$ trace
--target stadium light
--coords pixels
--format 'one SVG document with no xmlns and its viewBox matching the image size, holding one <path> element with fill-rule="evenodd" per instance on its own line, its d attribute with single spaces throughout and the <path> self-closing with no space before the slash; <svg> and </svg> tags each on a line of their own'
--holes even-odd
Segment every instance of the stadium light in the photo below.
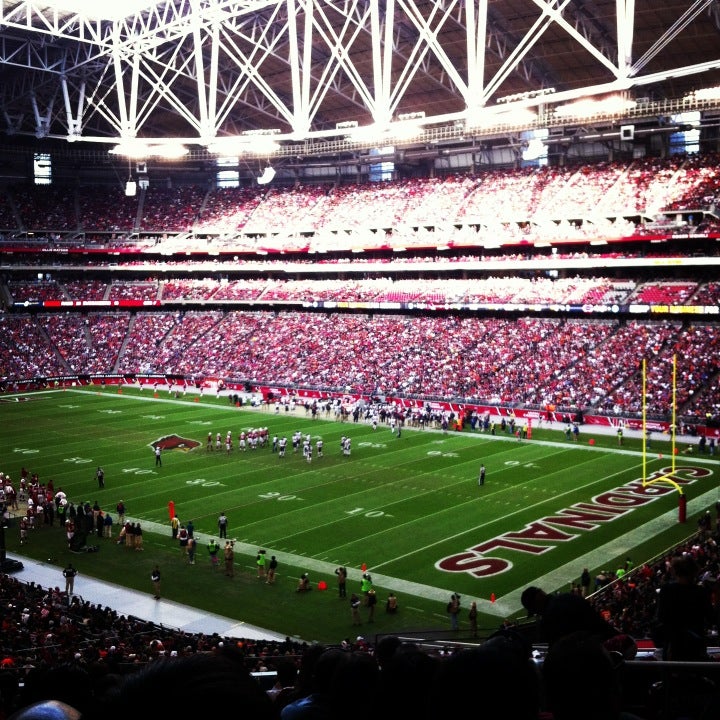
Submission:
<svg viewBox="0 0 720 720">
<path fill-rule="evenodd" d="M 388 132 L 387 137 L 392 137 L 393 140 L 397 140 L 406 141 L 421 137 L 424 133 L 424 129 L 416 124 L 407 122 L 400 122 L 398 123 L 393 123 Z"/>
<path fill-rule="evenodd" d="M 714 87 L 702 88 L 694 91 L 692 94 L 696 100 L 715 100 L 720 99 L 720 86 L 716 86 Z"/>
<path fill-rule="evenodd" d="M 105 3 L 94 0 L 46 0 L 44 5 L 59 11 L 72 12 L 87 18 L 98 20 L 117 20 L 131 15 L 141 10 L 151 8 L 158 4 L 157 0 L 125 0 L 115 3 Z"/>
<path fill-rule="evenodd" d="M 415 112 L 402 113 L 398 114 L 397 119 L 398 121 L 423 120 L 426 116 L 425 111 L 419 111 Z"/>
<path fill-rule="evenodd" d="M 109 150 L 110 154 L 139 159 L 146 157 L 148 153 L 148 147 L 145 143 L 138 141 L 128 140 L 119 143 Z"/>
<path fill-rule="evenodd" d="M 172 143 L 165 145 L 160 145 L 152 146 L 151 151 L 151 155 L 167 159 L 171 159 L 183 157 L 189 153 L 188 148 L 181 144 L 177 143 Z"/>
<path fill-rule="evenodd" d="M 604 115 L 625 112 L 634 108 L 638 103 L 634 100 L 617 95 L 601 99 L 595 99 L 585 98 L 572 103 L 555 107 L 554 111 L 555 115 L 563 117 L 568 116 L 587 118 L 597 115 Z"/>
<path fill-rule="evenodd" d="M 496 103 L 500 104 L 505 103 L 522 102 L 522 101 L 544 96 L 554 94 L 557 90 L 553 87 L 549 87 L 547 88 L 542 88 L 500 97 L 496 99 Z"/>
<path fill-rule="evenodd" d="M 347 136 L 348 140 L 359 142 L 375 142 L 379 144 L 384 144 L 388 139 L 388 126 L 384 123 L 373 123 L 373 124 L 350 129 Z"/>
<path fill-rule="evenodd" d="M 211 154 L 227 157 L 231 156 L 236 157 L 246 151 L 249 144 L 248 140 L 234 136 L 232 137 L 225 137 L 215 138 L 207 142 L 206 147 Z"/>
<path fill-rule="evenodd" d="M 278 144 L 270 135 L 264 134 L 244 134 L 240 136 L 229 136 L 214 139 L 205 146 L 211 154 L 223 156 L 238 156 L 249 153 L 265 155 L 269 155 L 278 150 Z"/>
<path fill-rule="evenodd" d="M 164 144 L 150 143 L 140 140 L 126 140 L 117 144 L 109 150 L 110 154 L 123 156 L 134 159 L 143 159 L 152 156 L 166 159 L 170 159 L 182 157 L 188 154 L 188 150 L 184 145 L 177 143 L 170 143 Z"/>
<path fill-rule="evenodd" d="M 534 124 L 537 120 L 537 114 L 532 110 L 528 108 L 510 108 L 499 110 L 495 109 L 481 108 L 480 109 L 469 111 L 467 116 L 466 125 L 468 129 L 479 128 L 487 128 L 500 125 L 521 126 Z"/>
<path fill-rule="evenodd" d="M 255 129 L 242 131 L 241 135 L 247 137 L 266 136 L 270 136 L 277 135 L 281 134 L 281 130 L 277 128 L 267 128 L 265 129 Z"/>
</svg>

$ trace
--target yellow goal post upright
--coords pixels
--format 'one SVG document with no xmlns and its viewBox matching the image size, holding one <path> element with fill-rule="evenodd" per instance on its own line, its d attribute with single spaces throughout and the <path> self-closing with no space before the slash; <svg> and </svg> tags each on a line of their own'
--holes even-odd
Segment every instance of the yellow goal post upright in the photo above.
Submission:
<svg viewBox="0 0 720 720">
<path fill-rule="evenodd" d="M 686 499 L 682 487 L 674 480 L 676 467 L 676 458 L 677 454 L 676 443 L 677 420 L 676 415 L 677 410 L 676 393 L 677 369 L 677 356 L 673 354 L 672 363 L 672 407 L 670 428 L 671 440 L 671 465 L 670 472 L 648 480 L 647 471 L 648 437 L 647 428 L 647 361 L 643 357 L 642 364 L 642 483 L 644 487 L 660 483 L 666 483 L 671 485 L 678 491 L 678 502 L 679 522 L 684 523 L 686 519 Z"/>
</svg>

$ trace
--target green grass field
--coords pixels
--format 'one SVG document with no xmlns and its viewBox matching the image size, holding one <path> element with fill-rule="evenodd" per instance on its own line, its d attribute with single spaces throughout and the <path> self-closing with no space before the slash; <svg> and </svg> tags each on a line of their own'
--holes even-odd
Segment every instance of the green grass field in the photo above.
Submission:
<svg viewBox="0 0 720 720">
<path fill-rule="evenodd" d="M 399 439 L 387 427 L 306 417 L 303 408 L 290 413 L 233 407 L 225 398 L 172 397 L 166 392 L 111 387 L 52 391 L 3 398 L 0 404 L 0 437 L 6 452 L 1 469 L 17 480 L 22 466 L 62 488 L 75 503 L 96 500 L 112 514 L 120 498 L 126 503 L 128 518 L 139 520 L 144 528 L 144 553 L 131 552 L 107 539 L 96 539 L 100 553 L 70 554 L 59 527 L 36 529 L 20 553 L 17 523 L 6 534 L 7 551 L 62 565 L 71 559 L 81 572 L 150 593 L 149 572 L 156 561 L 163 570 L 163 593 L 167 598 L 303 639 L 334 643 L 358 631 L 351 626 L 349 604 L 337 598 L 334 568 L 344 564 L 350 571 L 348 591 L 359 591 L 362 565 L 368 565 L 380 601 L 374 625 L 363 623 L 362 634 L 449 629 L 445 605 L 452 591 L 462 594 L 464 608 L 477 599 L 483 629 L 494 630 L 505 618 L 523 616 L 519 598 L 523 588 L 534 583 L 548 590 L 567 589 L 583 570 L 615 570 L 628 555 L 638 564 L 670 547 L 695 531 L 697 516 L 717 501 L 717 462 L 712 457 L 677 456 L 676 478 L 682 483 L 688 502 L 688 522 L 678 523 L 678 492 L 667 482 L 643 489 L 641 443 L 628 437 L 621 449 L 613 436 L 595 435 L 582 427 L 579 442 L 567 441 L 561 431 L 534 429 L 532 441 L 478 433 L 404 429 Z M 289 446 L 284 460 L 267 448 L 244 452 L 206 452 L 206 436 L 231 430 L 235 442 L 240 430 L 263 426 L 288 439 L 296 430 L 324 440 L 325 455 L 309 464 Z M 236 539 L 236 575 L 231 579 L 210 567 L 205 540 L 217 532 L 217 518 L 223 510 L 230 519 L 229 537 Z M 182 523 L 192 519 L 200 540 L 196 565 L 188 565 L 170 535 L 168 504 L 171 500 Z M 254 556 L 261 547 L 280 561 L 278 583 L 269 586 L 257 578 Z M 164 451 L 162 467 L 156 467 L 151 443 L 171 434 L 199 443 L 198 447 Z M 647 463 L 648 474 L 671 468 L 670 443 L 655 441 Z M 329 590 L 296 594 L 297 577 L 307 571 L 313 584 L 325 579 Z M 389 591 L 397 593 L 401 609 L 396 616 L 385 615 L 384 602 Z M 99 490 L 94 475 L 98 464 L 105 468 L 106 488 Z M 341 454 L 340 437 L 352 437 L 352 456 Z M 488 470 L 485 486 L 478 487 L 478 468 L 483 462 Z"/>
</svg>

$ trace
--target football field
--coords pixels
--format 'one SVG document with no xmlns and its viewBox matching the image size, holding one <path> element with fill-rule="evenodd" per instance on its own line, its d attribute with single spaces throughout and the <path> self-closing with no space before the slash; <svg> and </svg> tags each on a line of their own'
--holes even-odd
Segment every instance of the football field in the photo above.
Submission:
<svg viewBox="0 0 720 720">
<path fill-rule="evenodd" d="M 584 426 L 576 443 L 559 430 L 533 428 L 533 439 L 517 441 L 512 435 L 403 428 L 400 438 L 385 425 L 339 421 L 322 413 L 314 420 L 300 407 L 290 412 L 234 406 L 225 398 L 188 396 L 132 388 L 96 387 L 4 396 L 0 404 L 0 436 L 6 452 L 0 468 L 16 481 L 23 466 L 64 491 L 73 503 L 96 501 L 114 516 L 117 502 L 124 501 L 128 518 L 141 523 L 144 531 L 144 552 L 132 553 L 108 539 L 95 538 L 99 553 L 70 554 L 59 527 L 33 530 L 29 543 L 20 550 L 17 524 L 5 533 L 8 550 L 62 565 L 71 558 L 81 572 L 149 593 L 149 570 L 156 561 L 163 569 L 164 596 L 303 639 L 336 642 L 351 633 L 349 604 L 338 600 L 334 570 L 341 565 L 349 568 L 348 592 L 359 591 L 363 566 L 371 575 L 380 602 L 374 623 L 365 633 L 449 628 L 445 605 L 451 593 L 460 593 L 464 608 L 477 599 L 482 628 L 494 629 L 506 618 L 523 616 L 519 598 L 523 589 L 533 583 L 547 590 L 568 589 L 586 566 L 593 573 L 615 569 L 630 556 L 636 565 L 670 547 L 696 530 L 697 516 L 718 501 L 717 461 L 711 456 L 677 455 L 673 478 L 688 499 L 687 523 L 678 523 L 678 489 L 667 482 L 645 487 L 640 441 L 627 438 L 620 448 L 614 436 L 595 435 Z M 229 519 L 228 537 L 235 540 L 236 577 L 228 578 L 210 566 L 206 545 L 223 511 Z M 168 503 L 172 503 L 182 524 L 192 520 L 199 542 L 197 564 L 189 566 L 170 536 Z M 268 446 L 239 451 L 239 433 L 262 427 L 289 442 L 284 458 Z M 254 559 L 261 548 L 279 560 L 278 582 L 270 587 L 258 578 Z M 668 472 L 672 466 L 669 442 L 653 441 L 653 454 L 647 458 L 647 474 Z M 315 451 L 310 462 L 292 448 L 292 434 L 310 435 Z M 401 611 L 396 615 L 385 615 L 384 601 L 390 591 L 398 595 Z M 314 591 L 300 596 L 295 592 L 298 576 L 308 572 Z M 206 438 L 221 433 L 221 448 L 208 450 Z M 105 471 L 105 487 L 100 489 L 94 474 L 99 465 Z M 485 485 L 477 484 L 480 464 L 487 468 Z M 341 450 L 341 437 L 351 438 L 350 455 Z M 154 445 L 162 445 L 162 466 L 156 465 Z M 232 432 L 233 448 L 226 453 L 225 435 Z M 317 439 L 323 440 L 323 458 L 316 451 Z"/>
</svg>

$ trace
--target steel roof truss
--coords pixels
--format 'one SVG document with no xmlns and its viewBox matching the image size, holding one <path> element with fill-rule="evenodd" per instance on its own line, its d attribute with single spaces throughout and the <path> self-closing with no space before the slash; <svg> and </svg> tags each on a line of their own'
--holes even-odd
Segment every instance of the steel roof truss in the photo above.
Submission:
<svg viewBox="0 0 720 720">
<path fill-rule="evenodd" d="M 634 76 L 664 48 L 684 29 L 701 13 L 717 0 L 696 0 L 683 14 L 652 46 L 644 55 L 635 62 L 630 70 L 630 75 Z"/>
</svg>

